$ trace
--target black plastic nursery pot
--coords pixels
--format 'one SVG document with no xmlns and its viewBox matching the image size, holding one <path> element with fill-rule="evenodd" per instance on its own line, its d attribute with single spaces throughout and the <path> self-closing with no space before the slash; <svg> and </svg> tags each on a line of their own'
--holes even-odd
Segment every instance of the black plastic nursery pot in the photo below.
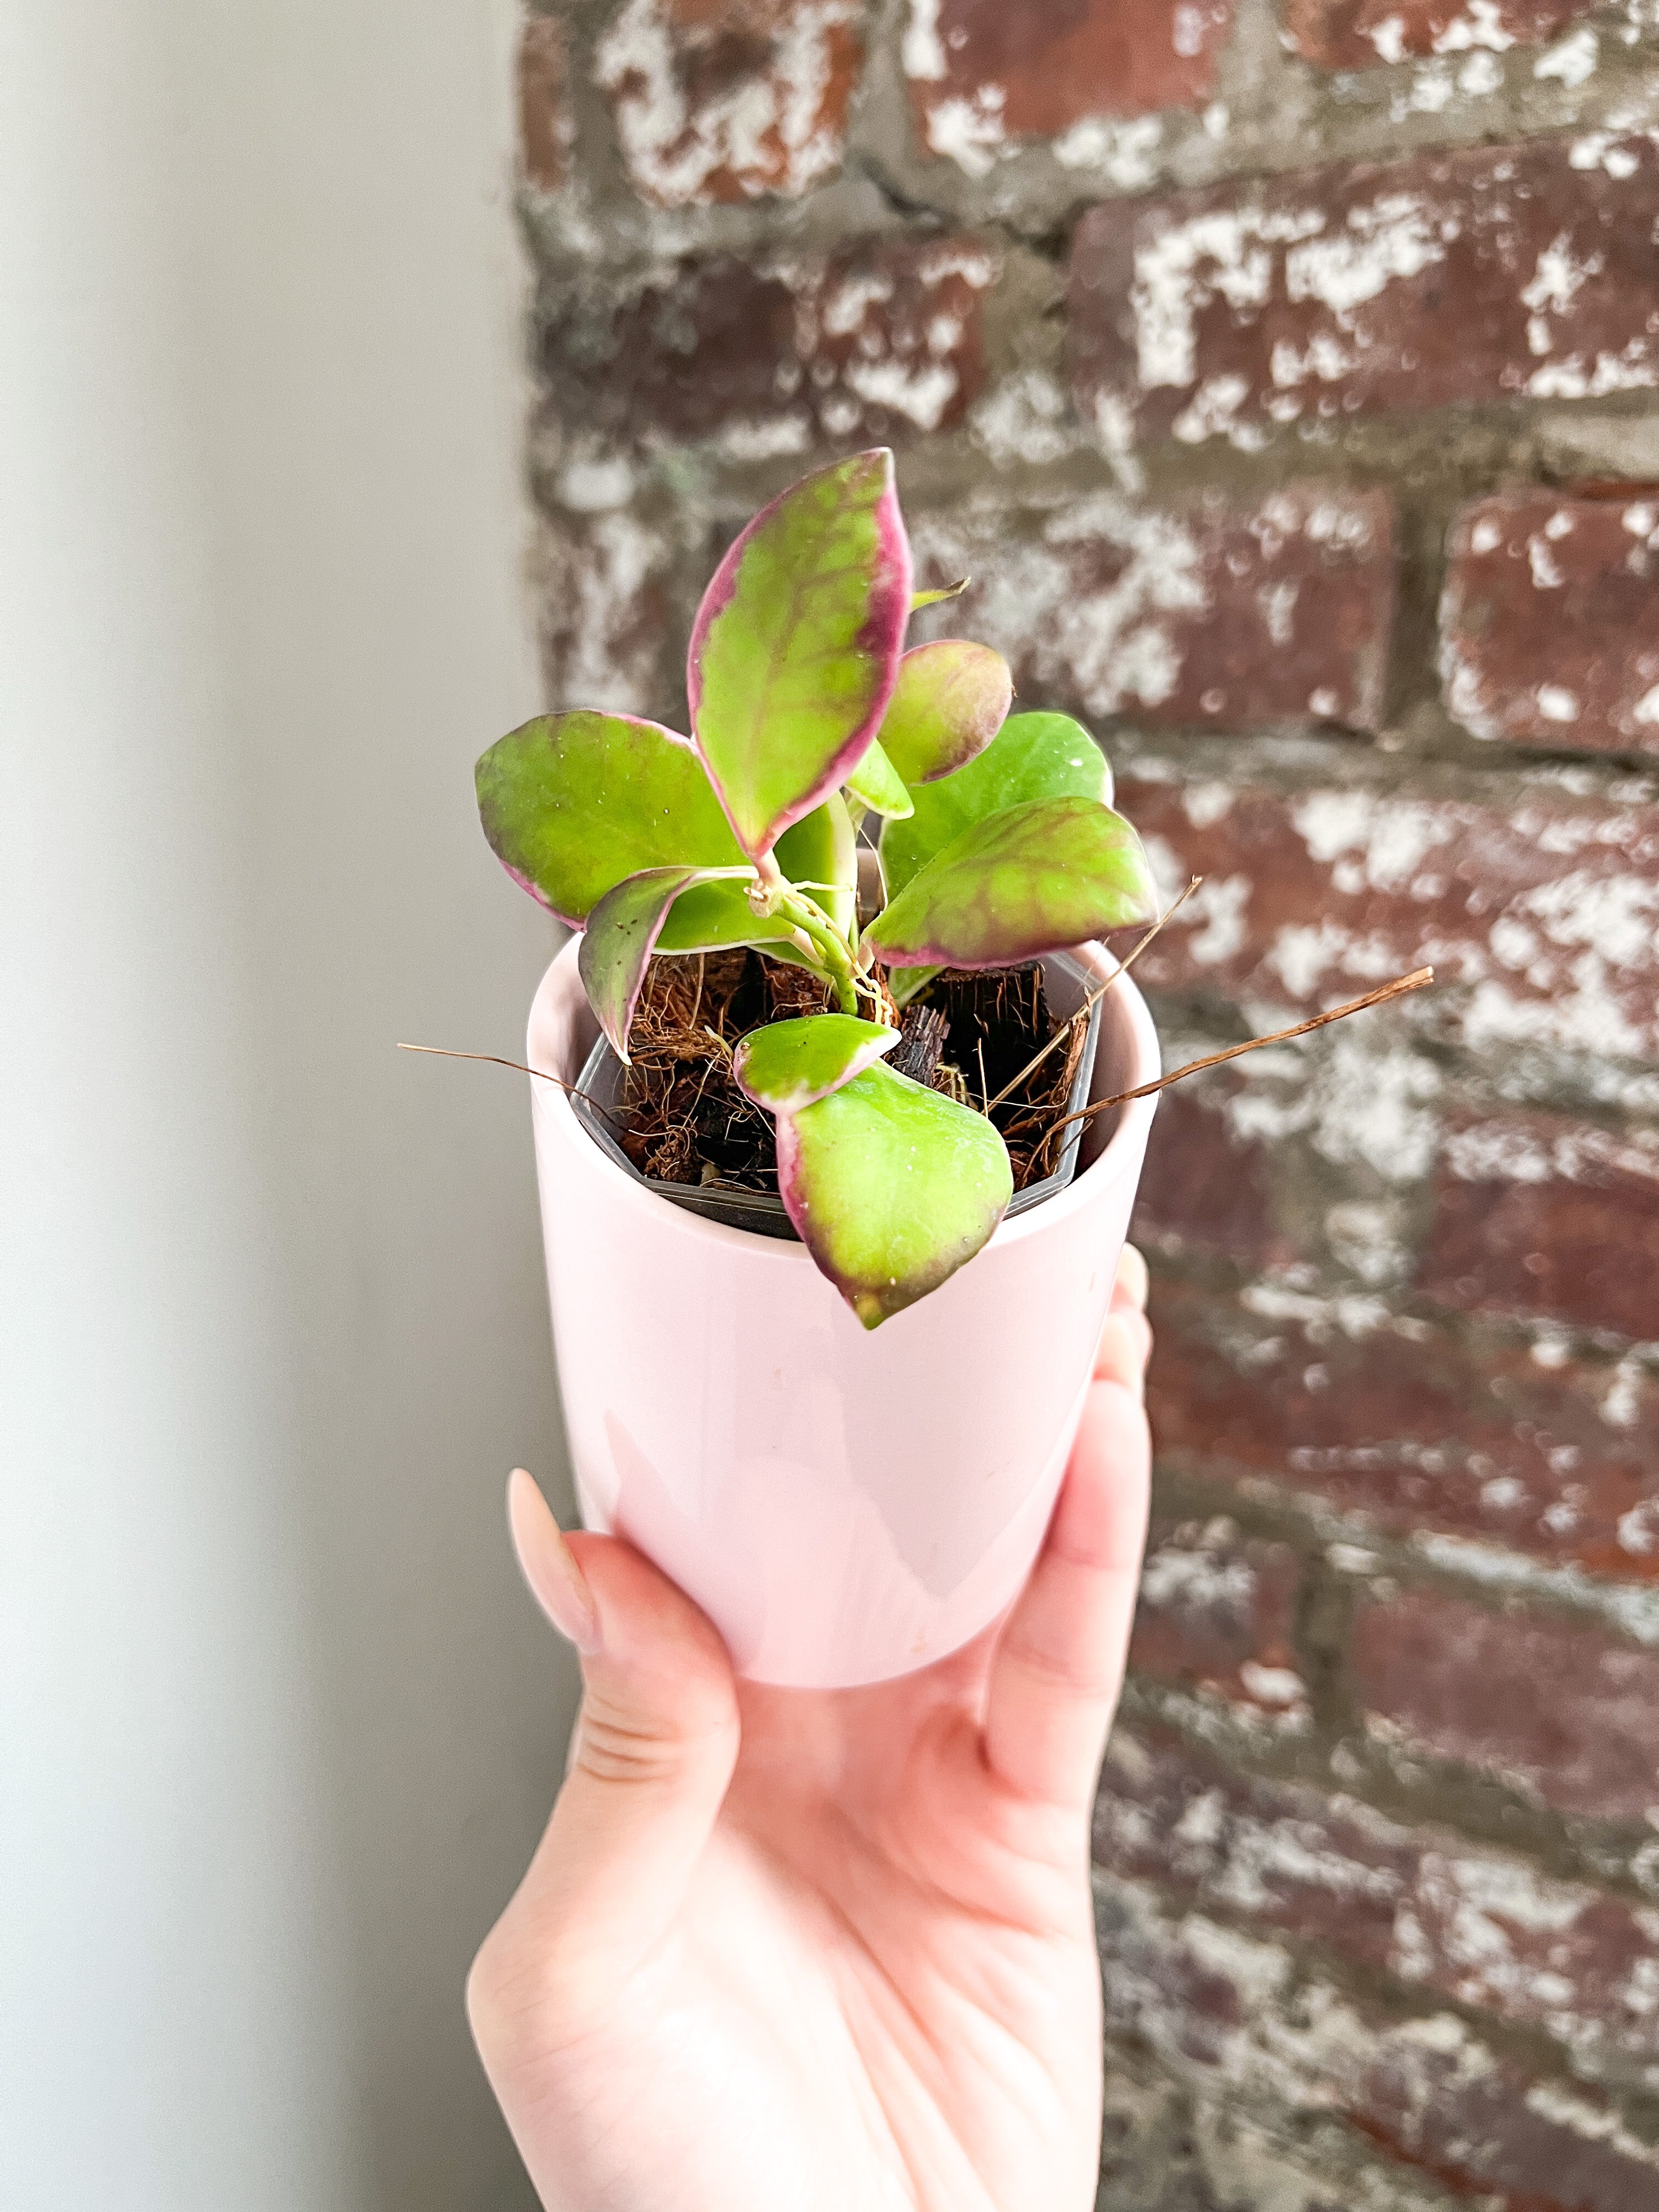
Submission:
<svg viewBox="0 0 1659 2212">
<path fill-rule="evenodd" d="M 576 1115 L 592 1139 L 625 1174 L 667 1201 L 708 1218 L 762 1236 L 795 1240 L 798 1235 L 779 1195 L 714 1184 L 696 1185 L 647 1178 L 629 1158 L 615 1132 L 627 1126 L 627 1111 L 623 1103 L 626 1070 L 606 1040 L 599 1038 L 582 1068 L 573 1104 Z M 1058 1026 L 1076 1017 L 1097 986 L 1088 969 L 1073 956 L 1060 951 L 1042 960 L 1045 994 Z M 1066 1132 L 1055 1170 L 1014 1194 L 1006 1211 L 1009 1218 L 1028 1212 L 1066 1187 L 1075 1175 L 1085 1124 L 1074 1121 Z M 1098 1000 L 1090 1010 L 1084 1047 L 1064 1108 L 1065 1115 L 1077 1114 L 1087 1103 L 1098 1042 L 1101 1012 Z"/>
</svg>

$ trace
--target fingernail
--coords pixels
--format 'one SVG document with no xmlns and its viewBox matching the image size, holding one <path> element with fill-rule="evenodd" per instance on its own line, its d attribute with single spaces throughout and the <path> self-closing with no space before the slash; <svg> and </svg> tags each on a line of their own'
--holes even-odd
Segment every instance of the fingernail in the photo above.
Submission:
<svg viewBox="0 0 1659 2212">
<path fill-rule="evenodd" d="M 1131 1304 L 1144 1311 L 1147 1300 L 1149 1279 L 1147 1264 L 1138 1249 L 1127 1243 L 1122 1249 L 1118 1264 L 1114 1291 L 1114 1303 Z"/>
<path fill-rule="evenodd" d="M 517 1556 L 530 1589 L 555 1627 L 585 1656 L 597 1652 L 601 1647 L 600 1620 L 592 1592 L 538 1486 L 526 1470 L 516 1468 L 510 1476 L 508 1488 L 509 1525 Z"/>
</svg>

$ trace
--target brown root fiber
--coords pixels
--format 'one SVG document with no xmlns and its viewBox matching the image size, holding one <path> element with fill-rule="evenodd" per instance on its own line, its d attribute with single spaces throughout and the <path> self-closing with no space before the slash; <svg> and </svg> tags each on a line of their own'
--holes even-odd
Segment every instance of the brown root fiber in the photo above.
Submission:
<svg viewBox="0 0 1659 2212">
<path fill-rule="evenodd" d="M 732 1054 L 743 1035 L 771 1021 L 829 1010 L 829 992 L 809 973 L 738 948 L 691 957 L 655 957 L 649 965 L 629 1040 L 631 1061 L 621 1099 L 629 1120 L 623 1146 L 641 1173 L 654 1180 L 775 1192 L 777 1183 L 773 1118 L 743 1093 L 730 1076 Z"/>
<path fill-rule="evenodd" d="M 809 973 L 740 948 L 700 956 L 656 958 L 651 963 L 629 1037 L 631 1061 L 622 1097 L 629 1123 L 622 1142 L 631 1161 L 648 1179 L 775 1192 L 778 1187 L 773 1118 L 745 1097 L 730 1076 L 732 1052 L 744 1034 L 772 1021 L 832 1010 L 831 994 Z M 1054 1031 L 1038 965 L 988 972 L 945 971 L 903 1012 L 902 1038 L 888 1064 L 975 1109 L 1012 1079 Z M 1057 1048 L 991 1115 L 1008 1145 L 1016 1190 L 1051 1171 L 1057 1146 L 1050 1126 L 1063 1113 L 1087 1029 L 1079 1021 L 1064 1048 Z"/>
<path fill-rule="evenodd" d="M 1041 965 L 1035 963 L 992 971 L 945 970 L 927 988 L 926 1002 L 946 1012 L 948 1056 L 966 1083 L 964 1102 L 981 1109 L 987 1098 L 995 1100 L 1059 1027 L 1048 1006 Z M 1086 1022 L 1071 1023 L 1069 1038 L 993 1108 L 990 1117 L 1007 1144 L 1016 1192 L 1053 1171 L 1060 1146 L 1048 1143 L 1049 1126 L 1064 1112 L 1088 1031 Z"/>
</svg>

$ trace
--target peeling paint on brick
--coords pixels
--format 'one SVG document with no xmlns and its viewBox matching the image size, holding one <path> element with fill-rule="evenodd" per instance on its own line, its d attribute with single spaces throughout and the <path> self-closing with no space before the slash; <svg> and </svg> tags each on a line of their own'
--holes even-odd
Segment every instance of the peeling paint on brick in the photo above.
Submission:
<svg viewBox="0 0 1659 2212">
<path fill-rule="evenodd" d="M 1494 1614 L 1454 1597 L 1418 1589 L 1362 1607 L 1353 1633 L 1352 1665 L 1357 1690 L 1367 1708 L 1368 1724 L 1419 1754 L 1455 1760 L 1489 1773 L 1534 1803 L 1608 1821 L 1659 1824 L 1659 1653 L 1626 1647 L 1586 1626 Z M 1523 1699 L 1512 1693 L 1516 1683 L 1528 1685 Z"/>
<path fill-rule="evenodd" d="M 1491 497 L 1464 510 L 1453 528 L 1441 615 L 1440 672 L 1450 713 L 1477 737 L 1551 748 L 1632 752 L 1659 751 L 1659 494 L 1592 501 L 1538 492 Z"/>
<path fill-rule="evenodd" d="M 1294 1555 L 1285 1547 L 1243 1541 L 1229 1522 L 1170 1528 L 1152 1539 L 1146 1561 L 1130 1662 L 1137 1670 L 1187 1688 L 1218 1695 L 1281 1731 L 1304 1729 L 1310 1717 L 1307 1691 L 1294 1658 L 1291 1620 L 1300 1571 Z"/>
<path fill-rule="evenodd" d="M 1584 2078 L 1659 2087 L 1659 1913 L 1583 1885 L 1544 1876 L 1523 1858 L 1474 1847 L 1445 1829 L 1407 1827 L 1347 1796 L 1235 1774 L 1210 1755 L 1168 1736 L 1136 1738 L 1121 1729 L 1109 1755 L 1093 1826 L 1096 1861 L 1118 1877 L 1153 1882 L 1211 1912 L 1320 1944 L 1328 1952 L 1513 2025 L 1538 2027 L 1565 2046 Z"/>
<path fill-rule="evenodd" d="M 627 295 L 592 307 L 584 302 L 550 319 L 544 331 L 543 360 L 553 398 L 568 421 L 589 423 L 617 437 L 718 440 L 732 459 L 745 460 L 804 451 L 817 438 L 901 443 L 958 422 L 984 384 L 981 299 L 1000 272 L 996 256 L 974 238 L 854 241 L 828 255 L 776 252 L 748 264 L 731 256 L 701 257 L 654 270 Z"/>
<path fill-rule="evenodd" d="M 1397 63 L 1409 57 L 1442 56 L 1480 52 L 1494 54 L 1550 40 L 1566 24 L 1596 4 L 1596 0 L 1286 0 L 1282 11 L 1287 43 L 1304 58 L 1322 68 L 1352 70 Z"/>
<path fill-rule="evenodd" d="M 667 208 L 702 201 L 740 200 L 770 192 L 796 198 L 835 172 L 843 154 L 848 109 L 863 58 L 860 0 L 629 0 L 597 51 L 597 82 L 611 97 L 624 159 L 635 185 L 645 197 Z"/>
<path fill-rule="evenodd" d="M 1277 2129 L 1263 2117 L 1183 2087 L 1162 2074 L 1146 2056 L 1120 2045 L 1111 2051 L 1107 2071 L 1101 2212 L 1462 2212 L 1462 2207 L 1426 2178 L 1384 2161 L 1372 2145 L 1352 2138 L 1339 2127 Z"/>
<path fill-rule="evenodd" d="M 1659 386 L 1659 275 L 1649 240 L 1659 211 L 1659 145 L 1639 132 L 1601 148 L 1592 168 L 1567 140 L 1415 157 L 1388 167 L 1326 170 L 1140 202 L 1130 215 L 1108 206 L 1085 216 L 1073 246 L 1069 304 L 1079 404 L 1086 413 L 1104 398 L 1130 413 L 1141 435 L 1198 442 L 1219 434 L 1247 450 L 1260 447 L 1270 426 L 1327 421 L 1393 408 L 1527 397 L 1580 398 Z"/>
<path fill-rule="evenodd" d="M 1136 159 L 1132 149 L 1154 143 L 1156 135 L 1113 133 L 1106 118 L 1145 117 L 1156 109 L 1202 105 L 1213 87 L 1216 54 L 1231 21 L 1231 0 L 1054 0 L 1039 13 L 1016 11 L 1001 0 L 909 0 L 902 58 L 918 132 L 930 154 L 951 160 L 970 177 L 986 176 L 1002 155 L 1033 137 L 1054 140 L 1056 157 L 1067 167 L 1106 167 Z"/>
<path fill-rule="evenodd" d="M 1548 1043 L 1570 1050 L 1633 1058 L 1659 1054 L 1659 811 L 1648 805 L 1577 804 L 1543 791 L 1528 792 L 1510 807 L 1340 789 L 1290 798 L 1243 787 L 1225 816 L 1206 828 L 1188 820 L 1176 785 L 1142 780 L 1124 787 L 1121 801 L 1146 834 L 1164 840 L 1181 872 L 1248 878 L 1237 950 L 1209 969 L 1193 958 L 1184 912 L 1149 950 L 1139 971 L 1157 988 L 1180 988 L 1190 976 L 1256 998 L 1264 1010 L 1328 1004 L 1426 962 L 1437 968 L 1437 992 L 1422 1003 L 1475 1051 L 1498 1042 Z"/>
<path fill-rule="evenodd" d="M 1445 2011 L 1400 2021 L 1376 2014 L 1319 1978 L 1297 1979 L 1287 1952 L 1193 1913 L 1165 1915 L 1148 1887 L 1102 1874 L 1096 1883 L 1109 2031 L 1152 2050 L 1172 2075 L 1202 2094 L 1221 2095 L 1291 2136 L 1307 2115 L 1340 2114 L 1399 2160 L 1442 2180 L 1461 2197 L 1527 2207 L 1527 2212 L 1644 2212 L 1659 2182 L 1659 2154 L 1588 2093 L 1531 2082 L 1458 2017 Z"/>
<path fill-rule="evenodd" d="M 1537 1115 L 1465 1118 L 1449 1132 L 1436 1185 L 1434 1219 L 1419 1280 L 1429 1293 L 1453 1307 L 1544 1316 L 1640 1340 L 1659 1339 L 1659 1133 L 1639 1129 L 1619 1135 L 1575 1119 Z"/>
<path fill-rule="evenodd" d="M 1304 1133 L 1318 1155 L 1339 1166 L 1364 1165 L 1386 1183 L 1412 1184 L 1427 1172 L 1439 1137 L 1440 1072 L 1425 1054 L 1412 1050 L 1385 1020 L 1336 1032 L 1317 1050 L 1269 1048 L 1255 1056 L 1224 1109 L 1231 1133 L 1241 1145 L 1275 1146 Z"/>
<path fill-rule="evenodd" d="M 1158 1277 L 1152 1303 L 1156 1339 L 1148 1394 L 1162 1462 L 1188 1473 L 1267 1482 L 1279 1493 L 1318 1502 L 1375 1531 L 1408 1538 L 1436 1532 L 1488 1545 L 1511 1585 L 1524 1589 L 1530 1564 L 1581 1568 L 1631 1583 L 1659 1581 L 1659 1470 L 1651 1440 L 1659 1431 L 1659 1376 L 1634 1365 L 1626 1373 L 1632 1420 L 1610 1420 L 1607 1397 L 1619 1370 L 1564 1353 L 1547 1365 L 1512 1342 L 1471 1340 L 1380 1301 L 1327 1300 L 1267 1285 L 1213 1293 Z"/>
<path fill-rule="evenodd" d="M 671 549 L 661 534 L 625 510 L 599 514 L 585 526 L 544 530 L 535 557 L 539 598 L 546 611 L 542 639 L 548 695 L 563 704 L 635 713 L 653 711 L 659 689 Z"/>
<path fill-rule="evenodd" d="M 1375 728 L 1383 708 L 1382 673 L 1395 596 L 1392 509 L 1377 495 L 1297 485 L 1251 505 L 1158 508 L 1103 493 L 1046 516 L 1023 516 L 986 497 L 948 514 L 912 515 L 919 573 L 939 580 L 969 574 L 976 582 L 961 615 L 1011 659 L 1022 695 L 1074 704 L 1091 717 L 1125 714 L 1146 726 L 1251 727 L 1330 722 Z M 1215 890 L 1203 911 L 1216 923 Z"/>
</svg>

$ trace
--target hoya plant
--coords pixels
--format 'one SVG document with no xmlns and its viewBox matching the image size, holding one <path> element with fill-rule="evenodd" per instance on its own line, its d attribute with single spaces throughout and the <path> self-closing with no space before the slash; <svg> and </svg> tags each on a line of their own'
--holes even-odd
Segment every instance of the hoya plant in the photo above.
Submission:
<svg viewBox="0 0 1659 2212">
<path fill-rule="evenodd" d="M 484 832 L 507 870 L 560 920 L 582 931 L 579 974 L 603 1032 L 623 1062 L 649 962 L 741 946 L 807 971 L 822 984 L 824 1012 L 771 1021 L 740 1041 L 730 1072 L 744 1093 L 775 1118 L 780 1196 L 810 1255 L 869 1328 L 935 1289 L 988 1242 L 1013 1193 L 1006 1145 L 987 1113 L 886 1066 L 907 1003 L 943 970 L 1006 969 L 1152 918 L 1156 892 L 1140 840 L 1113 807 L 1109 768 L 1087 731 L 1060 714 L 1012 714 L 1009 668 L 989 647 L 953 638 L 905 648 L 911 613 L 952 592 L 916 592 L 890 453 L 876 449 L 817 470 L 763 508 L 731 546 L 704 595 L 691 635 L 688 669 L 690 737 L 635 716 L 579 710 L 538 717 L 497 742 L 477 763 L 477 787 Z M 860 839 L 878 856 L 879 911 L 860 918 Z"/>
</svg>

